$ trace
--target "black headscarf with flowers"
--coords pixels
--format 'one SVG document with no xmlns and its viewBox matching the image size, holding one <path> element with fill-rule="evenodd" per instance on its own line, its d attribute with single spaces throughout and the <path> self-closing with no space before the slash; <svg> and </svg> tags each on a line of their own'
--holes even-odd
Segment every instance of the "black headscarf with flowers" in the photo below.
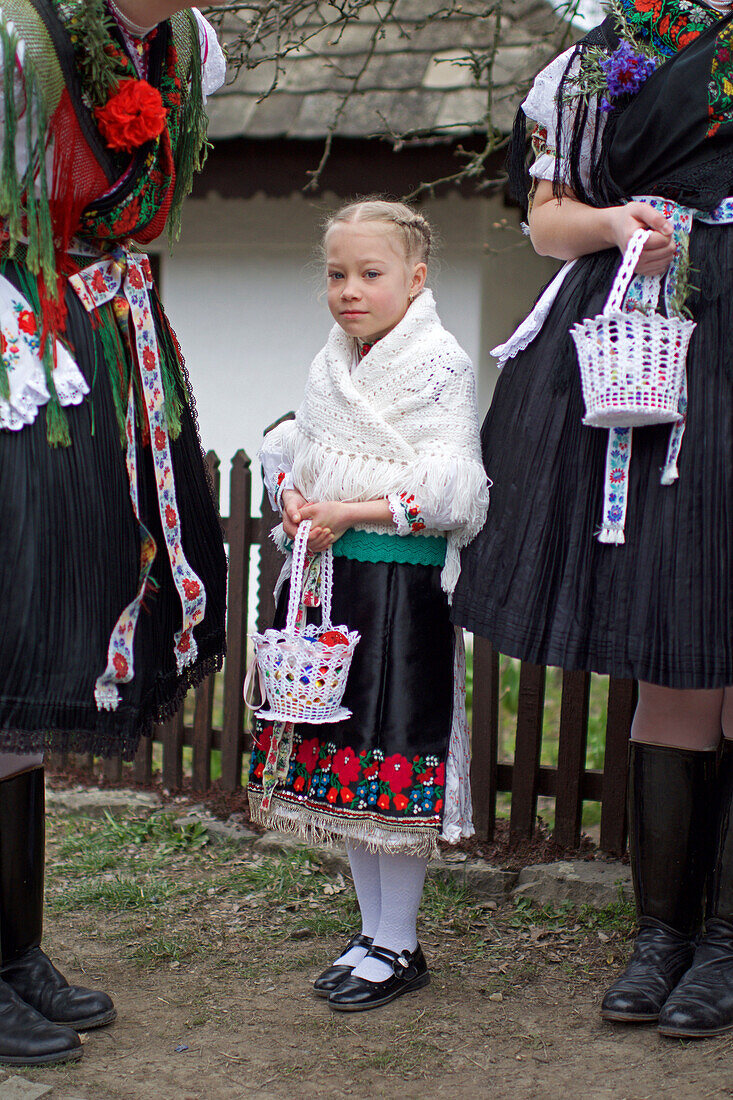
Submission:
<svg viewBox="0 0 733 1100">
<path fill-rule="evenodd" d="M 558 90 L 558 143 L 565 132 L 559 122 L 569 102 L 578 104 L 567 148 L 556 147 L 557 165 L 554 189 L 560 196 L 564 183 L 561 161 L 570 163 L 569 184 L 580 200 L 596 206 L 612 205 L 637 194 L 657 194 L 700 210 L 713 210 L 733 189 L 733 14 L 723 17 L 715 9 L 693 0 L 619 0 L 616 11 L 577 44 Z M 602 58 L 595 68 L 604 75 L 591 90 L 577 86 L 577 60 L 595 56 Z M 518 157 L 523 157 L 521 120 L 516 124 L 511 160 L 513 181 L 518 182 Z M 580 147 L 591 148 L 590 184 L 586 186 L 580 172 Z M 586 130 L 593 125 L 590 143 L 586 139 Z M 605 119 L 603 127 L 596 125 L 593 119 Z M 596 112 L 588 110 L 594 99 Z"/>
</svg>

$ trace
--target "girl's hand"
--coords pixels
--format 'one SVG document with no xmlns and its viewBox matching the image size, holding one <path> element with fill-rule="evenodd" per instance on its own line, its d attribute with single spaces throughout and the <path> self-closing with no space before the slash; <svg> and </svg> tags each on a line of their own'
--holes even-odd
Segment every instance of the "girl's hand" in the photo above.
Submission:
<svg viewBox="0 0 733 1100">
<path fill-rule="evenodd" d="M 305 497 L 297 490 L 285 490 L 282 494 L 282 520 L 285 533 L 289 538 L 294 539 L 297 533 L 298 526 L 302 518 L 302 508 L 308 503 Z"/>
<path fill-rule="evenodd" d="M 351 516 L 351 506 L 346 503 L 334 501 L 326 501 L 311 504 L 307 504 L 299 509 L 300 520 L 311 520 L 312 525 L 308 541 L 308 549 L 317 552 L 321 552 L 333 544 L 353 523 Z"/>
<path fill-rule="evenodd" d="M 638 275 L 661 275 L 666 272 L 675 254 L 675 245 L 672 226 L 663 214 L 647 203 L 639 202 L 631 202 L 623 206 L 611 208 L 608 212 L 611 219 L 611 228 L 614 240 L 621 252 L 625 251 L 632 236 L 639 229 L 649 229 L 654 230 L 645 243 L 635 270 Z"/>
</svg>

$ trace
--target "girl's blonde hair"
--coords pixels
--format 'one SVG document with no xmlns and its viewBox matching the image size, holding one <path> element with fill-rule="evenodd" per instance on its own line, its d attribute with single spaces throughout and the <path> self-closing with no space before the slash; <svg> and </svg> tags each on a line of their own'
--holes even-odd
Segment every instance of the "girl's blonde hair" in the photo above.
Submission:
<svg viewBox="0 0 733 1100">
<path fill-rule="evenodd" d="M 326 221 L 323 235 L 324 241 L 329 231 L 337 225 L 362 222 L 381 222 L 394 230 L 399 237 L 407 260 L 428 263 L 430 256 L 433 230 L 425 217 L 405 203 L 376 197 L 368 197 L 347 203 L 339 209 Z"/>
</svg>

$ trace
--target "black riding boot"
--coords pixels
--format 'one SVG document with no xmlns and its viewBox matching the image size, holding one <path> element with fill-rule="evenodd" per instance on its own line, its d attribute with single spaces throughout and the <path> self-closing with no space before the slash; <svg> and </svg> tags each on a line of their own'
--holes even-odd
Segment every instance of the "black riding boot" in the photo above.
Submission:
<svg viewBox="0 0 733 1100">
<path fill-rule="evenodd" d="M 82 1031 L 109 1023 L 117 1016 L 114 1006 L 107 994 L 69 985 L 40 948 L 42 929 L 45 835 L 44 824 L 44 779 L 41 767 L 0 782 L 0 959 L 0 978 L 25 1002 L 49 1021 Z"/>
<path fill-rule="evenodd" d="M 682 1038 L 703 1038 L 733 1029 L 733 743 L 724 738 L 719 771 L 717 802 L 717 825 L 716 842 L 712 847 L 714 864 L 709 879 L 705 931 L 697 946 L 692 964 L 667 1001 L 659 1018 L 659 1030 L 663 1035 Z"/>
<path fill-rule="evenodd" d="M 695 939 L 700 929 L 706 872 L 713 833 L 713 797 L 717 753 L 686 750 L 631 741 L 629 787 L 630 854 L 639 928 L 631 961 L 603 999 L 602 1014 L 605 1019 L 632 1023 L 656 1021 L 668 996 L 692 962 Z"/>
</svg>

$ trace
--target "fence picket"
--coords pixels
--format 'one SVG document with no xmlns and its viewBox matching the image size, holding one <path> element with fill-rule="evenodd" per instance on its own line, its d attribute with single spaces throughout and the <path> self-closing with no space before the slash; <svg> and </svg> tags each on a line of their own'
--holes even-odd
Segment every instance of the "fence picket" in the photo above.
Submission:
<svg viewBox="0 0 733 1100">
<path fill-rule="evenodd" d="M 137 782 L 142 784 L 149 785 L 152 781 L 153 738 L 149 737 L 143 737 L 140 742 L 133 764 L 133 779 Z"/>
<path fill-rule="evenodd" d="M 213 676 L 209 676 L 198 687 L 195 694 L 194 716 L 193 723 L 192 782 L 193 789 L 197 791 L 207 791 L 211 784 L 211 755 L 213 740 L 212 722 L 213 718 L 214 688 L 215 681 Z M 215 504 L 219 509 L 221 480 L 220 461 L 214 450 L 209 450 L 206 455 L 206 462 L 214 494 Z"/>
<path fill-rule="evenodd" d="M 247 624 L 246 619 L 250 548 L 249 544 L 251 501 L 251 462 L 244 450 L 238 450 L 232 460 L 230 487 L 230 514 L 228 522 L 229 562 L 227 623 L 227 654 L 224 673 L 224 713 L 222 735 L 222 787 L 231 792 L 241 786 L 242 758 L 244 734 L 244 704 L 242 694 L 246 658 Z"/>
<path fill-rule="evenodd" d="M 519 840 L 533 836 L 537 809 L 538 781 L 541 748 L 546 669 L 523 661 L 520 674 L 515 753 L 512 786 L 512 798 L 510 822 L 510 842 L 515 843 Z"/>
<path fill-rule="evenodd" d="M 475 635 L 473 649 L 473 696 L 471 782 L 474 822 L 477 839 L 489 842 L 494 836 L 497 786 L 497 763 L 499 707 L 499 656 L 488 640 Z"/>
<path fill-rule="evenodd" d="M 628 748 L 629 735 L 637 698 L 637 686 L 635 681 L 612 678 L 609 683 L 608 710 L 605 746 L 601 810 L 601 829 L 600 844 L 604 851 L 619 853 L 624 852 L 626 837 L 626 795 Z"/>
<path fill-rule="evenodd" d="M 554 837 L 557 842 L 567 847 L 577 847 L 580 841 L 583 801 L 583 784 L 587 743 L 590 690 L 590 673 L 582 671 L 565 671 L 563 675 L 556 786 L 556 799 Z"/>
<path fill-rule="evenodd" d="M 160 727 L 160 737 L 163 747 L 162 778 L 163 786 L 169 790 L 180 790 L 183 785 L 183 737 L 184 716 L 183 707 L 180 707 L 176 714 Z"/>
</svg>

